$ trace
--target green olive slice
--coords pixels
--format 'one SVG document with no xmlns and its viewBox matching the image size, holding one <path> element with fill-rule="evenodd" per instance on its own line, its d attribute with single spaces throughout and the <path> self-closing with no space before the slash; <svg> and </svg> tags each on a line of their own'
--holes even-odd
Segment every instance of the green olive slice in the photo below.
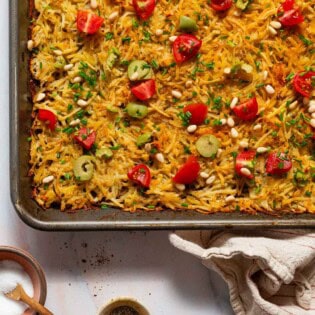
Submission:
<svg viewBox="0 0 315 315">
<path fill-rule="evenodd" d="M 98 157 L 101 158 L 110 159 L 113 155 L 113 153 L 111 149 L 105 147 L 103 148 L 97 149 L 95 154 L 97 158 Z"/>
<path fill-rule="evenodd" d="M 181 16 L 180 19 L 179 30 L 184 32 L 188 32 L 189 33 L 194 32 L 198 30 L 198 25 L 197 27 L 196 21 L 186 16 Z"/>
<path fill-rule="evenodd" d="M 152 135 L 151 133 L 145 133 L 141 135 L 137 138 L 136 143 L 137 146 L 140 147 L 145 144 L 149 142 L 150 142 Z"/>
<path fill-rule="evenodd" d="M 94 171 L 93 157 L 87 155 L 83 155 L 77 159 L 73 162 L 73 170 L 75 177 L 78 181 L 87 181 L 91 179 L 93 175 Z"/>
<path fill-rule="evenodd" d="M 118 59 L 120 55 L 120 54 L 117 48 L 113 47 L 115 48 L 112 48 L 109 52 L 108 59 L 107 57 L 106 63 L 109 69 L 112 69 Z"/>
<path fill-rule="evenodd" d="M 126 111 L 128 115 L 134 118 L 141 119 L 148 115 L 148 107 L 144 105 L 132 102 L 131 103 L 128 103 L 127 107 L 126 105 Z"/>
<path fill-rule="evenodd" d="M 141 60 L 135 60 L 131 62 L 128 67 L 128 78 L 132 81 L 147 79 L 149 79 L 148 75 L 149 76 L 152 76 L 152 70 L 151 68 L 145 61 Z"/>
<path fill-rule="evenodd" d="M 220 142 L 215 136 L 211 135 L 207 134 L 209 135 L 204 135 L 199 138 L 196 143 L 196 148 L 200 155 L 207 158 L 213 158 L 215 157 L 220 146 Z"/>
</svg>

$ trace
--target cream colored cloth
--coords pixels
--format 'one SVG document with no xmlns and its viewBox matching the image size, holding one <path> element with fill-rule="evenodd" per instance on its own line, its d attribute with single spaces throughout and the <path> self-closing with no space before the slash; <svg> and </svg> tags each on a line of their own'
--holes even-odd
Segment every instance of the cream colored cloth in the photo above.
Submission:
<svg viewBox="0 0 315 315">
<path fill-rule="evenodd" d="M 236 315 L 259 315 L 263 314 L 280 315 L 306 315 L 315 314 L 315 234 L 310 231 L 292 230 L 264 230 L 260 231 L 245 232 L 195 231 L 179 231 L 170 235 L 170 242 L 179 249 L 200 258 L 205 266 L 214 270 L 220 274 L 227 283 L 230 291 L 230 301 Z"/>
</svg>

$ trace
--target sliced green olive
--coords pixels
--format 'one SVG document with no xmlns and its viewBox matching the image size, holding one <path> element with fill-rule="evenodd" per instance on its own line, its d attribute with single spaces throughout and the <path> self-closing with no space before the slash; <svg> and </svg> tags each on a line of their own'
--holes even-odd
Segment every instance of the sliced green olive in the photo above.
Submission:
<svg viewBox="0 0 315 315">
<path fill-rule="evenodd" d="M 132 102 L 131 103 L 128 103 L 127 107 L 126 105 L 126 111 L 128 115 L 134 118 L 141 119 L 148 115 L 148 107 L 144 105 Z"/>
<path fill-rule="evenodd" d="M 118 108 L 115 107 L 115 106 L 108 104 L 106 107 L 107 111 L 109 111 L 111 113 L 118 113 Z"/>
<path fill-rule="evenodd" d="M 65 57 L 59 56 L 58 56 L 56 61 L 54 65 L 55 68 L 58 69 L 63 69 L 66 64 L 66 62 L 64 58 Z"/>
<path fill-rule="evenodd" d="M 245 63 L 241 63 L 233 66 L 231 70 L 231 74 L 230 75 L 232 79 L 240 80 L 246 82 L 252 82 L 253 80 L 253 69 L 251 65 Z"/>
<path fill-rule="evenodd" d="M 236 3 L 236 7 L 242 10 L 245 10 L 248 6 L 250 1 L 249 0 L 245 1 L 247 0 L 237 0 Z"/>
<path fill-rule="evenodd" d="M 87 155 L 83 155 L 77 159 L 73 162 L 73 170 L 75 177 L 78 181 L 87 181 L 91 179 L 93 175 L 94 171 L 93 157 Z"/>
<path fill-rule="evenodd" d="M 180 19 L 179 29 L 182 31 L 187 32 L 189 33 L 194 32 L 198 30 L 198 25 L 197 27 L 196 21 L 186 16 L 181 16 Z"/>
<path fill-rule="evenodd" d="M 141 135 L 137 138 L 136 143 L 136 145 L 139 147 L 151 141 L 152 134 L 150 133 L 145 133 Z"/>
<path fill-rule="evenodd" d="M 215 157 L 220 146 L 220 142 L 215 136 L 211 135 L 203 135 L 197 140 L 196 144 L 196 148 L 200 155 L 204 157 L 211 158 L 209 157 L 213 158 Z"/>
<path fill-rule="evenodd" d="M 112 69 L 115 64 L 117 61 L 120 55 L 120 54 L 117 48 L 112 48 L 109 52 L 109 53 L 106 63 L 108 67 L 108 68 Z"/>
<path fill-rule="evenodd" d="M 110 159 L 113 155 L 113 153 L 111 149 L 105 147 L 103 148 L 97 149 L 95 154 L 97 158 L 98 157 L 101 158 Z"/>
<path fill-rule="evenodd" d="M 152 76 L 153 75 L 151 67 L 144 61 L 142 60 L 135 60 L 131 62 L 128 67 L 128 78 L 132 81 L 147 79 L 150 79 Z"/>
</svg>

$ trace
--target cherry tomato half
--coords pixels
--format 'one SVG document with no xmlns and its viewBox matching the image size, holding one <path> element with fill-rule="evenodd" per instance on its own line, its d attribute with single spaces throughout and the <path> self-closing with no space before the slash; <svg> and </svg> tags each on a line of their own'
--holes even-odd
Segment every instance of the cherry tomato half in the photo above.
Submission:
<svg viewBox="0 0 315 315">
<path fill-rule="evenodd" d="M 94 34 L 99 30 L 102 25 L 104 21 L 105 20 L 101 17 L 93 13 L 86 11 L 78 11 L 77 14 L 77 27 L 78 31 L 88 34 Z"/>
<path fill-rule="evenodd" d="M 146 188 L 149 188 L 151 180 L 151 176 L 150 169 L 144 164 L 138 164 L 128 171 L 128 175 L 127 173 L 129 179 L 139 185 Z"/>
<path fill-rule="evenodd" d="M 177 63 L 181 63 L 190 59 L 197 55 L 202 45 L 202 41 L 193 35 L 189 34 L 182 34 L 177 37 L 173 44 L 173 53 L 175 60 Z"/>
<path fill-rule="evenodd" d="M 249 150 L 251 151 L 244 151 L 238 154 L 236 158 L 235 170 L 238 175 L 243 176 L 247 178 L 252 179 L 254 178 L 254 175 L 252 173 L 248 175 L 243 173 L 241 170 L 243 169 L 241 168 L 246 168 L 251 171 L 254 169 L 254 161 L 256 154 L 257 153 L 253 150 Z"/>
<path fill-rule="evenodd" d="M 146 81 L 145 81 L 131 88 L 131 92 L 139 99 L 143 101 L 150 99 L 156 92 L 156 87 L 155 80 L 151 79 Z"/>
<path fill-rule="evenodd" d="M 50 130 L 55 130 L 56 125 L 57 121 L 57 118 L 55 114 L 51 111 L 43 109 L 39 109 L 38 114 L 38 119 L 44 122 L 45 122 Z"/>
<path fill-rule="evenodd" d="M 196 157 L 194 156 L 190 156 L 187 160 L 185 164 L 180 167 L 176 174 L 173 178 L 174 183 L 185 184 L 190 184 L 194 182 L 197 178 L 200 171 L 200 165 Z"/>
<path fill-rule="evenodd" d="M 203 124 L 206 118 L 208 112 L 208 108 L 205 104 L 201 103 L 194 103 L 196 104 L 191 104 L 184 107 L 183 112 L 185 113 L 189 112 L 191 115 L 189 121 L 189 123 L 195 125 L 199 125 Z"/>
<path fill-rule="evenodd" d="M 279 21 L 281 22 L 283 26 L 285 26 L 289 27 L 297 25 L 303 22 L 304 18 L 299 8 L 295 8 L 295 1 L 293 0 L 287 0 L 283 3 L 282 3 L 278 10 Z"/>
<path fill-rule="evenodd" d="M 236 116 L 245 121 L 254 119 L 257 115 L 258 111 L 258 105 L 256 97 L 253 97 L 245 102 L 238 105 L 233 108 L 233 112 L 234 112 Z"/>
<path fill-rule="evenodd" d="M 132 2 L 137 15 L 140 19 L 145 20 L 146 20 L 152 15 L 156 5 L 155 0 L 133 0 Z"/>
<path fill-rule="evenodd" d="M 217 11 L 224 11 L 229 9 L 232 5 L 232 0 L 211 0 L 210 7 Z"/>
<path fill-rule="evenodd" d="M 82 128 L 74 134 L 74 138 L 81 146 L 87 150 L 90 150 L 95 141 L 96 137 L 96 135 L 95 131 L 91 130 L 88 128 Z"/>
<path fill-rule="evenodd" d="M 293 79 L 293 85 L 296 91 L 302 95 L 306 97 L 310 97 L 311 91 L 314 86 L 313 84 L 315 83 L 315 72 L 310 71 L 308 72 L 303 72 L 303 71 L 296 74 Z"/>
<path fill-rule="evenodd" d="M 267 159 L 266 166 L 266 172 L 271 175 L 279 175 L 287 173 L 292 167 L 292 163 L 290 159 L 285 153 L 281 153 L 274 152 L 269 154 Z"/>
</svg>

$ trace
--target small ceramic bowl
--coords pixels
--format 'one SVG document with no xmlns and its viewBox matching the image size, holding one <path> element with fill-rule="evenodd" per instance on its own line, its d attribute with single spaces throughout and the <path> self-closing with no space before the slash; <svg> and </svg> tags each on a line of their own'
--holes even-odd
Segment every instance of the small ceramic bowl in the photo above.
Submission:
<svg viewBox="0 0 315 315">
<path fill-rule="evenodd" d="M 150 315 L 147 309 L 136 300 L 132 298 L 126 297 L 121 297 L 119 298 L 113 299 L 109 301 L 109 302 L 99 309 L 97 315 L 105 315 L 122 314 L 122 312 L 119 313 L 119 309 L 122 310 L 122 308 L 126 308 L 130 310 L 131 315 L 135 314 L 144 315 Z M 115 313 L 115 309 L 116 311 L 118 313 Z"/>
<path fill-rule="evenodd" d="M 13 247 L 4 246 L 0 246 L 0 261 L 5 260 L 10 260 L 20 264 L 23 268 L 29 275 L 33 284 L 34 292 L 34 299 L 38 301 L 43 305 L 44 305 L 46 299 L 47 289 L 47 285 L 45 276 L 43 271 L 41 267 L 37 261 L 28 253 L 23 250 Z M 36 313 L 28 308 L 22 315 L 33 315 Z"/>
</svg>

